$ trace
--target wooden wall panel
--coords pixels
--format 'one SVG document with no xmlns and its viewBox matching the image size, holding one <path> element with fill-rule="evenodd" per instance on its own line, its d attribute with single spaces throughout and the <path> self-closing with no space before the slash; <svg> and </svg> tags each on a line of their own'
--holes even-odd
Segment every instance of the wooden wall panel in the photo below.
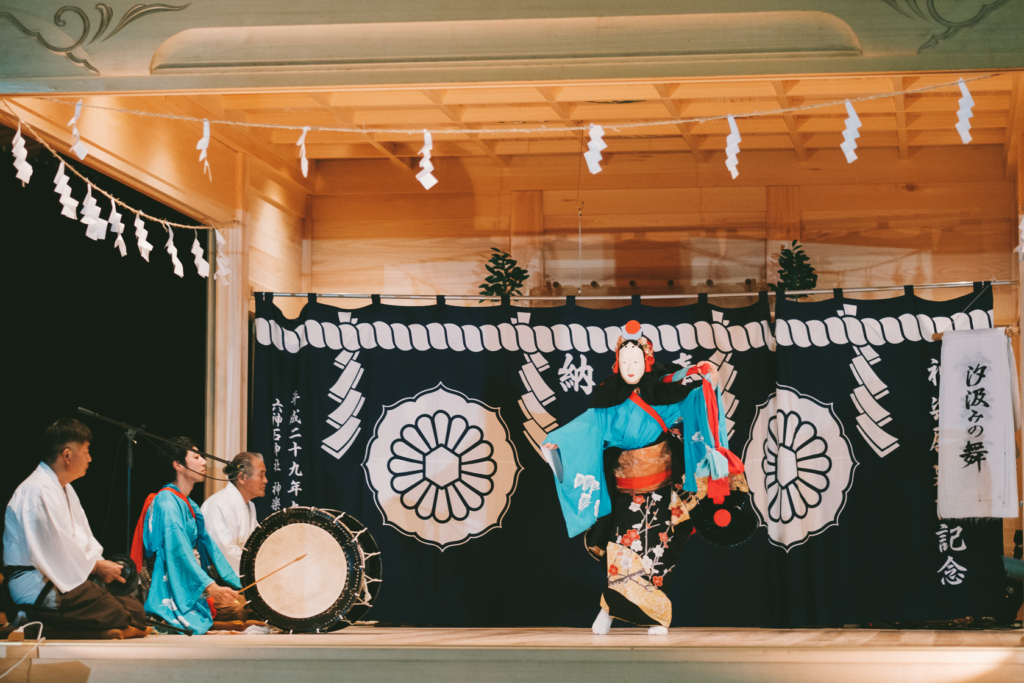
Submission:
<svg viewBox="0 0 1024 683">
<path fill-rule="evenodd" d="M 995 145 L 919 149 L 903 161 L 896 150 L 862 149 L 857 163 L 848 164 L 840 151 L 819 151 L 800 163 L 792 152 L 741 151 L 739 179 L 732 180 L 719 153 L 700 165 L 688 154 L 609 154 L 600 173 L 592 176 L 574 155 L 513 157 L 505 167 L 480 157 L 443 159 L 437 187 L 428 192 L 417 186 L 410 171 L 386 161 L 321 161 L 313 207 L 312 283 L 317 291 L 473 293 L 483 276 L 482 265 L 492 246 L 509 249 L 514 205 L 539 196 L 543 231 L 533 230 L 518 256 L 531 263 L 544 263 L 529 288 L 532 293 L 576 294 L 581 280 L 579 231 L 582 224 L 582 294 L 656 294 L 705 291 L 752 291 L 763 287 L 782 241 L 801 238 L 819 273 L 819 287 L 850 287 L 1014 277 L 1010 252 L 1014 245 L 1013 184 L 1004 179 L 1001 149 Z M 998 321 L 1016 320 L 1016 289 L 1004 288 L 996 292 Z M 964 292 L 951 290 L 921 293 L 928 298 L 948 298 Z"/>
</svg>

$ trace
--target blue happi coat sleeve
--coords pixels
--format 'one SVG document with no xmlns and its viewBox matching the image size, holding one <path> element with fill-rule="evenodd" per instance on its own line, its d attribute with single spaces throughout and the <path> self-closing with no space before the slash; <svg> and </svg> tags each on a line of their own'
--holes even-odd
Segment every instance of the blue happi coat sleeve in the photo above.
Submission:
<svg viewBox="0 0 1024 683">
<path fill-rule="evenodd" d="M 200 554 L 206 564 L 210 566 L 223 581 L 236 590 L 241 588 L 239 578 L 224 556 L 221 550 L 206 531 L 205 520 L 200 509 L 197 505 L 195 509 Z"/>
<path fill-rule="evenodd" d="M 564 474 L 562 482 L 555 478 L 556 489 L 569 536 L 573 537 L 585 531 L 600 517 L 610 513 L 611 505 L 604 473 L 603 456 L 610 420 L 609 409 L 589 409 L 581 415 L 567 424 L 551 432 L 545 442 L 554 444 L 558 446 Z"/>
<path fill-rule="evenodd" d="M 144 529 L 143 542 L 147 558 L 152 557 L 154 562 L 150 591 L 145 604 L 146 612 L 160 617 L 169 623 L 191 628 L 196 634 L 204 634 L 212 625 L 212 612 L 203 594 L 205 589 L 213 580 L 202 568 L 194 553 L 198 534 L 198 527 L 184 501 L 169 491 L 163 491 L 156 496 L 147 514 Z M 199 516 L 198 506 L 192 506 Z"/>
</svg>

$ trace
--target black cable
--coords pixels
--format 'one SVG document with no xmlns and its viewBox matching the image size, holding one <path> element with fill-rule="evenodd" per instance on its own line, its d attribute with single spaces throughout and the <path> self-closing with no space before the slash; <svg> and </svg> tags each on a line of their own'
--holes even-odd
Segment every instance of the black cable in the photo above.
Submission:
<svg viewBox="0 0 1024 683">
<path fill-rule="evenodd" d="M 177 462 L 172 454 L 164 448 L 156 441 L 143 434 L 139 434 L 142 436 L 155 446 L 167 457 L 171 460 Z M 182 465 L 184 469 L 209 479 L 218 481 L 231 482 L 231 479 L 224 479 L 216 477 L 196 471 Z"/>
<path fill-rule="evenodd" d="M 112 507 L 113 496 L 116 482 L 117 466 L 119 459 L 120 449 L 127 435 L 123 434 L 115 450 L 115 460 L 114 460 L 112 477 L 110 489 L 110 494 L 108 498 L 108 506 L 100 538 L 105 540 L 105 534 L 108 526 L 109 518 Z"/>
</svg>

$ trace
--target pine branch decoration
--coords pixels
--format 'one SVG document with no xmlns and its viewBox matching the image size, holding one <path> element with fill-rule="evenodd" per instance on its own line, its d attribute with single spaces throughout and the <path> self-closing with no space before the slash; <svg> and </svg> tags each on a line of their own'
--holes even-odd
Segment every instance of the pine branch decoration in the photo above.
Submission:
<svg viewBox="0 0 1024 683">
<path fill-rule="evenodd" d="M 529 272 L 518 266 L 516 260 L 511 258 L 509 254 L 497 248 L 492 248 L 492 253 L 485 267 L 489 274 L 480 286 L 479 294 L 487 296 L 518 296 L 522 294 L 522 285 L 529 277 Z"/>
<path fill-rule="evenodd" d="M 790 247 L 783 245 L 779 257 L 779 283 L 769 283 L 769 287 L 778 294 L 784 291 L 793 291 L 814 289 L 817 284 L 818 277 L 814 269 L 810 264 L 809 256 L 803 251 L 803 245 L 799 244 L 797 240 L 793 240 Z M 794 295 L 790 298 L 801 298 L 808 295 Z"/>
</svg>

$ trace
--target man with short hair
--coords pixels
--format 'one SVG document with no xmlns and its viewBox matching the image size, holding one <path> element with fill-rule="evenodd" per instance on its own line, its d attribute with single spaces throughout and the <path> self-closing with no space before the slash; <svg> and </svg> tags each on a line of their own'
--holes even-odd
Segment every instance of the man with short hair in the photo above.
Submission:
<svg viewBox="0 0 1024 683">
<path fill-rule="evenodd" d="M 106 584 L 116 581 L 123 583 L 121 564 L 102 559 L 103 548 L 94 537 L 78 498 L 70 483 L 84 476 L 91 461 L 89 450 L 92 434 L 87 426 L 75 419 L 59 419 L 43 432 L 40 466 L 17 488 L 7 508 L 4 538 L 4 573 L 10 595 L 16 604 L 27 606 L 44 625 L 60 629 L 96 631 L 102 637 L 119 639 L 144 636 L 151 631 L 141 603 L 133 597 L 112 595 L 106 588 L 90 580 L 93 575 Z"/>
<path fill-rule="evenodd" d="M 226 486 L 204 502 L 201 509 L 205 518 L 207 531 L 236 573 L 240 572 L 239 564 L 244 547 L 250 535 L 258 525 L 255 506 L 251 500 L 264 496 L 267 482 L 265 465 L 259 453 L 241 452 L 225 467 L 224 473 L 229 480 Z"/>
<path fill-rule="evenodd" d="M 189 628 L 197 635 L 205 634 L 213 625 L 215 614 L 219 621 L 245 620 L 244 601 L 237 591 L 240 587 L 237 576 L 207 532 L 203 512 L 189 497 L 194 485 L 205 480 L 206 464 L 193 442 L 185 436 L 170 440 L 175 444 L 171 449 L 173 480 L 146 501 L 133 541 L 132 558 L 138 562 L 152 558 L 152 580 L 145 606 L 145 611 L 175 626 Z"/>
</svg>

